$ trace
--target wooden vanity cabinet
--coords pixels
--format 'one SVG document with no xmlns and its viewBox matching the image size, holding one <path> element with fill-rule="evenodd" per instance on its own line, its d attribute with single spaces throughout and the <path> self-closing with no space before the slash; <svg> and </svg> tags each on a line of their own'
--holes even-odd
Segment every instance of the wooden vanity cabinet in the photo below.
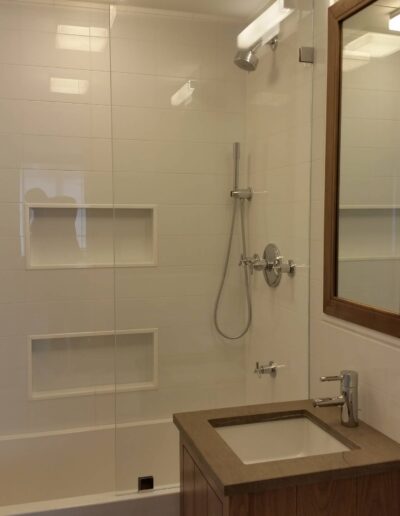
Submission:
<svg viewBox="0 0 400 516">
<path fill-rule="evenodd" d="M 196 453 L 189 444 L 181 441 L 181 516 L 400 516 L 400 472 L 395 470 L 379 474 L 364 475 L 351 478 L 335 479 L 268 490 L 260 493 L 236 494 L 225 496 L 205 472 L 206 468 L 199 465 L 201 461 L 196 457 Z"/>
<path fill-rule="evenodd" d="M 186 448 L 182 445 L 181 450 L 181 516 L 223 516 L 223 503 L 206 479 L 200 469 L 192 458 Z"/>
</svg>

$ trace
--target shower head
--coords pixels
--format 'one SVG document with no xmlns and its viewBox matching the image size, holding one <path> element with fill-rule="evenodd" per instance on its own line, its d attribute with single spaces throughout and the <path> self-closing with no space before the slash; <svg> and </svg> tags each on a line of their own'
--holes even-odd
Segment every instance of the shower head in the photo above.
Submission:
<svg viewBox="0 0 400 516">
<path fill-rule="evenodd" d="M 248 72 L 255 71 L 258 65 L 259 59 L 256 54 L 255 49 L 248 50 L 239 50 L 236 54 L 234 59 L 234 63 L 240 68 Z"/>
<path fill-rule="evenodd" d="M 238 50 L 236 54 L 234 59 L 234 63 L 240 68 L 246 71 L 250 72 L 256 70 L 259 62 L 259 59 L 256 54 L 259 48 L 260 48 L 266 44 L 270 46 L 273 51 L 275 51 L 277 47 L 278 43 L 278 36 L 276 35 L 266 43 L 261 40 L 254 45 L 253 48 L 245 50 Z"/>
</svg>

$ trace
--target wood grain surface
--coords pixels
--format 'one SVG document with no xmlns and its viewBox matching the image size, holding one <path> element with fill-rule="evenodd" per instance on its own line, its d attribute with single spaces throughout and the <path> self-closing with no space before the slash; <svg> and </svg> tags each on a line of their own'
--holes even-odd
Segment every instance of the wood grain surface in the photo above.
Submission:
<svg viewBox="0 0 400 516">
<path fill-rule="evenodd" d="M 340 479 L 328 482 L 324 482 L 297 487 L 297 516 L 357 516 L 357 484 L 356 479 Z"/>
</svg>

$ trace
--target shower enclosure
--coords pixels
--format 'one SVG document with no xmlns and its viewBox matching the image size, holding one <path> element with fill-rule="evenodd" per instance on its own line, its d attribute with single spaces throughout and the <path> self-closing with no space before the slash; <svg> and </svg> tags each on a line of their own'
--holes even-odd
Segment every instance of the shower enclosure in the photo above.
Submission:
<svg viewBox="0 0 400 516">
<path fill-rule="evenodd" d="M 154 487 L 153 495 L 178 488 L 178 442 L 171 418 L 173 412 L 308 397 L 308 269 L 312 88 L 313 65 L 298 62 L 298 48 L 313 46 L 312 0 L 290 0 L 291 15 L 281 22 L 276 50 L 267 45 L 257 48 L 258 67 L 249 74 L 235 66 L 236 36 L 272 1 L 135 0 L 115 3 L 63 0 L 0 0 L 0 284 L 0 514 L 10 515 L 101 500 L 134 499 L 139 488 Z M 252 187 L 253 199 L 245 205 L 249 255 L 261 254 L 267 242 L 274 242 L 299 265 L 295 278 L 284 278 L 277 289 L 269 289 L 260 274 L 249 277 L 254 316 L 248 334 L 234 341 L 222 338 L 214 328 L 213 313 L 232 220 L 233 142 L 241 142 L 240 188 Z M 236 336 L 247 324 L 246 292 L 240 267 L 240 232 L 235 230 L 219 315 L 220 325 Z M 253 366 L 273 359 L 284 365 L 275 378 L 257 378 Z"/>
</svg>

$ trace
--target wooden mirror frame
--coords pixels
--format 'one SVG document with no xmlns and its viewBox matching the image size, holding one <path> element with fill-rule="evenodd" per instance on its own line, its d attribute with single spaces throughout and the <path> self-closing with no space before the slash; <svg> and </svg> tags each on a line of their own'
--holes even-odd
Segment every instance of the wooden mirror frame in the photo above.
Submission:
<svg viewBox="0 0 400 516">
<path fill-rule="evenodd" d="M 324 245 L 324 293 L 323 306 L 326 314 L 400 338 L 400 314 L 394 313 L 354 302 L 338 297 L 337 293 L 338 267 L 338 228 L 339 184 L 341 101 L 342 39 L 342 24 L 345 20 L 364 8 L 374 3 L 376 0 L 340 0 L 328 9 L 328 59 L 326 153 Z"/>
</svg>

